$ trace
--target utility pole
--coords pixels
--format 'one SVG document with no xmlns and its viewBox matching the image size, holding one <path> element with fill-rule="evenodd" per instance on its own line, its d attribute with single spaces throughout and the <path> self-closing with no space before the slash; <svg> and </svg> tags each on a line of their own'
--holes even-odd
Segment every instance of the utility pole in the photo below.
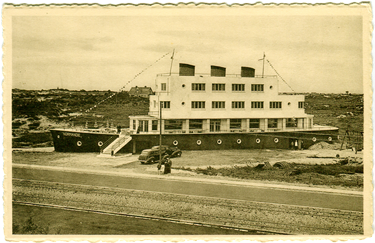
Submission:
<svg viewBox="0 0 375 243">
<path fill-rule="evenodd" d="M 159 164 L 158 168 L 161 168 L 162 159 L 161 156 L 162 137 L 162 113 L 163 103 L 162 101 L 158 101 L 160 102 L 159 114 L 160 118 L 159 119 L 159 131 L 160 129 L 159 136 Z"/>
</svg>

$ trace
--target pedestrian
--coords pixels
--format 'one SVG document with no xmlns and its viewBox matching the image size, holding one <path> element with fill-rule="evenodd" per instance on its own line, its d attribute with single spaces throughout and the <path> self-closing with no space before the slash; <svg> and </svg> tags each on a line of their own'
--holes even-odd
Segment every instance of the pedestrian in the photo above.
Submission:
<svg viewBox="0 0 375 243">
<path fill-rule="evenodd" d="M 166 157 L 166 159 L 164 165 L 164 174 L 168 174 L 172 172 L 171 171 L 172 162 L 169 157 Z"/>
</svg>

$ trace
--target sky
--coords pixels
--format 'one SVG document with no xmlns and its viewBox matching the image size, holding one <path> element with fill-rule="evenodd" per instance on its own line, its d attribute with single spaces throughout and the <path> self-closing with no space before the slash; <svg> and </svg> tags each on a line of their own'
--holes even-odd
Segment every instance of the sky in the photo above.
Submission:
<svg viewBox="0 0 375 243">
<path fill-rule="evenodd" d="M 40 89 L 63 88 L 77 90 L 120 90 L 128 81 L 134 80 L 124 88 L 128 90 L 133 86 L 150 86 L 154 89 L 156 73 L 169 73 L 171 62 L 170 54 L 175 50 L 172 71 L 178 73 L 178 63 L 195 64 L 197 72 L 210 73 L 210 65 L 217 65 L 227 67 L 227 73 L 239 74 L 241 65 L 256 68 L 256 74 L 261 74 L 263 53 L 284 80 L 297 92 L 312 92 L 339 93 L 347 91 L 354 93 L 363 93 L 362 18 L 358 16 L 320 16 L 298 15 L 294 16 L 282 15 L 197 15 L 119 16 L 14 16 L 12 20 L 12 64 L 13 88 L 28 89 Z M 292 91 L 280 78 L 280 91 Z M 265 75 L 275 75 L 274 71 L 266 62 Z M 167 53 L 171 53 L 157 63 L 154 62 Z M 146 68 L 148 69 L 133 80 L 134 76 Z"/>
</svg>

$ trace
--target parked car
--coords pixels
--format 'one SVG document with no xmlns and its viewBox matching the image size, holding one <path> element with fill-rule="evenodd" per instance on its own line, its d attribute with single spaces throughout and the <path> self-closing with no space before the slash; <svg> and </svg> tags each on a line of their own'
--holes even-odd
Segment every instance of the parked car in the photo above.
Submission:
<svg viewBox="0 0 375 243">
<path fill-rule="evenodd" d="M 160 158 L 159 150 L 151 149 L 146 149 L 142 151 L 138 159 L 142 164 L 145 163 L 154 163 L 159 162 Z M 166 153 L 162 151 L 162 159 L 166 154 Z"/>
<path fill-rule="evenodd" d="M 182 153 L 182 151 L 176 147 L 170 147 L 166 145 L 161 145 L 161 147 L 162 153 L 166 153 L 167 154 L 172 158 L 177 157 L 181 157 Z M 152 149 L 155 150 L 159 151 L 159 146 L 153 146 Z"/>
</svg>

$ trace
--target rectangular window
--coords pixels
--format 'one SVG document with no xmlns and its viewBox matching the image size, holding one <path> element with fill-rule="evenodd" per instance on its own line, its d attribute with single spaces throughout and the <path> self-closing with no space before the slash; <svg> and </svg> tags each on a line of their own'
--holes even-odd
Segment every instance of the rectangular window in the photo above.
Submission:
<svg viewBox="0 0 375 243">
<path fill-rule="evenodd" d="M 215 109 L 224 109 L 225 107 L 225 101 L 212 101 L 212 108 Z"/>
<path fill-rule="evenodd" d="M 268 119 L 268 128 L 277 128 L 278 126 L 278 119 Z"/>
<path fill-rule="evenodd" d="M 189 122 L 189 130 L 194 129 L 202 129 L 203 127 L 203 120 L 201 119 L 190 119 Z"/>
<path fill-rule="evenodd" d="M 230 129 L 241 129 L 241 119 L 230 119 Z"/>
<path fill-rule="evenodd" d="M 219 119 L 211 119 L 210 122 L 210 132 L 220 132 L 221 128 L 221 120 Z"/>
<path fill-rule="evenodd" d="M 241 109 L 245 108 L 245 102 L 243 101 L 233 101 L 232 104 L 232 108 L 235 109 Z"/>
<path fill-rule="evenodd" d="M 264 91 L 264 85 L 262 84 L 252 84 L 251 87 L 251 91 L 262 92 Z"/>
<path fill-rule="evenodd" d="M 203 83 L 192 83 L 192 90 L 195 91 L 205 91 L 205 84 Z"/>
<path fill-rule="evenodd" d="M 193 109 L 204 109 L 205 107 L 205 101 L 192 101 L 191 106 Z"/>
<path fill-rule="evenodd" d="M 270 108 L 273 109 L 278 109 L 282 108 L 282 102 L 270 102 Z"/>
<path fill-rule="evenodd" d="M 264 102 L 262 101 L 253 101 L 255 102 L 251 102 L 251 108 L 259 109 L 263 109 L 264 107 Z"/>
<path fill-rule="evenodd" d="M 225 84 L 219 84 L 216 83 L 212 84 L 212 91 L 225 91 Z"/>
<path fill-rule="evenodd" d="M 148 132 L 148 120 L 139 120 L 139 128 L 138 128 L 140 132 Z"/>
<path fill-rule="evenodd" d="M 260 119 L 250 119 L 249 122 L 249 128 L 260 128 Z"/>
<path fill-rule="evenodd" d="M 245 91 L 245 84 L 232 84 L 232 91 Z"/>
<path fill-rule="evenodd" d="M 184 121 L 180 120 L 165 120 L 165 124 L 164 126 L 165 130 L 181 130 L 182 128 L 182 122 Z"/>
<path fill-rule="evenodd" d="M 293 118 L 288 118 L 286 122 L 286 127 L 297 127 L 297 119 Z"/>
<path fill-rule="evenodd" d="M 304 106 L 304 102 L 303 101 L 301 102 L 302 101 L 298 102 L 298 108 L 302 108 L 303 110 Z"/>
<path fill-rule="evenodd" d="M 161 83 L 161 89 L 162 91 L 166 91 L 166 83 Z"/>
<path fill-rule="evenodd" d="M 161 101 L 162 105 L 162 108 L 165 109 L 169 109 L 170 107 L 170 101 Z"/>
<path fill-rule="evenodd" d="M 158 120 L 152 120 L 152 130 L 154 131 L 158 130 Z"/>
<path fill-rule="evenodd" d="M 133 130 L 136 130 L 136 120 L 133 120 Z"/>
</svg>

